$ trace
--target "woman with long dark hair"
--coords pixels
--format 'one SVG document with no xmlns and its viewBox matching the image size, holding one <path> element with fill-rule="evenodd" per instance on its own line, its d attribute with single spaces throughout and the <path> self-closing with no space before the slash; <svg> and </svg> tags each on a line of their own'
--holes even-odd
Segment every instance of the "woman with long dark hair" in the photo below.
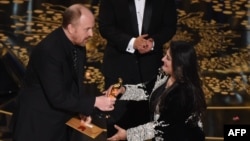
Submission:
<svg viewBox="0 0 250 141">
<path fill-rule="evenodd" d="M 114 127 L 119 131 L 113 136 L 107 139 L 110 140 L 119 140 L 140 141 L 151 139 L 158 141 L 205 141 L 205 135 L 202 128 L 202 117 L 206 109 L 206 104 L 203 90 L 202 89 L 202 82 L 200 78 L 196 52 L 192 45 L 183 41 L 172 41 L 166 51 L 166 55 L 162 58 L 163 64 L 158 75 L 154 80 L 145 84 L 129 85 L 125 85 L 116 92 L 122 94 L 119 100 L 133 100 L 137 101 L 144 100 L 149 100 L 150 105 L 149 105 L 151 113 L 151 121 L 142 125 L 125 130 L 117 125 Z M 154 83 L 154 88 L 148 91 L 147 86 L 150 83 Z"/>
</svg>

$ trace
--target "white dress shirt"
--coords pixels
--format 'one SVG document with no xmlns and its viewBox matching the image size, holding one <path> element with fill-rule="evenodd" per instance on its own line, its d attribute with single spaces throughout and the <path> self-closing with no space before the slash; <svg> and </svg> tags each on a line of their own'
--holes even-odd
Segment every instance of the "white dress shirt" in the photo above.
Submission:
<svg viewBox="0 0 250 141">
<path fill-rule="evenodd" d="M 139 35 L 141 35 L 141 34 L 143 19 L 145 4 L 146 0 L 134 0 L 136 9 L 136 12 L 138 24 Z M 134 53 L 135 51 L 133 44 L 134 46 L 134 42 L 136 38 L 132 38 L 130 41 L 126 50 L 127 52 Z"/>
</svg>

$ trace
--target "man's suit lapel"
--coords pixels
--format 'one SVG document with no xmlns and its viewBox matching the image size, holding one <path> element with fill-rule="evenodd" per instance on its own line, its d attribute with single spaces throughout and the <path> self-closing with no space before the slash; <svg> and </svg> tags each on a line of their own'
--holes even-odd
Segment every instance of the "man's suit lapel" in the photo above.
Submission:
<svg viewBox="0 0 250 141">
<path fill-rule="evenodd" d="M 62 41 L 64 45 L 65 54 L 67 57 L 67 62 L 69 66 L 69 67 L 71 70 L 74 81 L 78 84 L 78 77 L 76 71 L 74 69 L 74 63 L 73 59 L 74 61 L 73 55 L 74 53 L 73 52 L 74 46 L 66 36 L 65 33 L 64 34 L 62 27 L 60 30 L 61 34 L 58 35 L 61 35 L 64 40 L 62 40 Z"/>
<path fill-rule="evenodd" d="M 139 35 L 138 25 L 137 22 L 138 24 L 137 20 L 136 9 L 134 0 L 128 0 L 128 4 L 130 12 L 131 18 L 131 20 L 133 31 L 135 31 L 136 34 Z"/>
<path fill-rule="evenodd" d="M 144 12 L 143 22 L 142 29 L 142 34 L 147 33 L 148 33 L 150 23 L 152 14 L 152 0 L 146 0 Z M 134 0 L 128 0 L 129 9 L 131 14 L 131 18 L 133 31 L 137 31 L 136 32 L 139 36 L 138 24 L 136 12 L 136 9 Z"/>
<path fill-rule="evenodd" d="M 142 28 L 142 34 L 148 33 L 149 28 L 152 14 L 152 0 L 146 0 L 144 11 L 143 21 Z"/>
</svg>

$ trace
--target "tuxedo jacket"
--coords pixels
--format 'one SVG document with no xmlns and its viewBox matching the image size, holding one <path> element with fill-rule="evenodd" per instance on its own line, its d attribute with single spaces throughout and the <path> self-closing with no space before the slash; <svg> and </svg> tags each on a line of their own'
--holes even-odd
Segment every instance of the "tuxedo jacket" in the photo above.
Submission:
<svg viewBox="0 0 250 141">
<path fill-rule="evenodd" d="M 18 96 L 18 105 L 17 110 L 14 114 L 13 119 L 13 136 L 15 141 L 68 141 L 67 130 L 69 129 L 65 123 L 76 113 L 82 113 L 89 116 L 93 111 L 95 99 L 94 95 L 88 95 L 84 92 L 84 88 L 79 80 L 79 76 L 73 68 L 72 50 L 74 46 L 66 36 L 62 28 L 60 27 L 51 33 L 34 48 L 31 54 L 24 79 L 23 87 L 22 87 Z M 85 49 L 82 47 L 78 47 L 80 51 L 78 51 L 79 55 L 79 61 L 83 67 L 86 61 L 85 56 Z"/>
<path fill-rule="evenodd" d="M 153 78 L 157 73 L 159 68 L 162 64 L 161 58 L 163 57 L 163 44 L 170 40 L 176 32 L 176 28 L 177 18 L 175 0 L 146 0 L 142 28 L 142 34 L 148 34 L 149 38 L 153 38 L 155 44 L 154 46 L 154 50 L 149 53 L 141 55 L 137 51 L 133 54 L 127 52 L 126 49 L 131 38 L 139 36 L 138 24 L 137 23 L 136 8 L 133 0 L 102 0 L 100 5 L 99 18 L 98 16 L 99 25 L 99 29 L 102 36 L 107 40 L 107 44 L 105 50 L 103 64 L 103 72 L 106 77 L 114 79 L 114 83 L 120 76 L 124 81 L 124 83 L 131 83 L 135 84 L 141 82 L 147 81 Z"/>
</svg>

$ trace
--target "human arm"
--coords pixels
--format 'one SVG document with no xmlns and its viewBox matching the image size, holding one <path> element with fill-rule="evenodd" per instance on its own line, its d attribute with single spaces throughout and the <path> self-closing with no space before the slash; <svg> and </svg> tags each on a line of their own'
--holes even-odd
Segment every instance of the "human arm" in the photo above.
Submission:
<svg viewBox="0 0 250 141">
<path fill-rule="evenodd" d="M 135 37 L 134 45 L 134 49 L 136 49 L 140 54 L 144 54 L 154 50 L 154 40 L 152 38 L 148 38 L 148 34 L 146 34 L 139 36 L 136 38 Z"/>
<path fill-rule="evenodd" d="M 145 86 L 141 83 L 136 85 L 131 85 L 127 84 L 120 87 L 120 89 L 115 89 L 117 90 L 113 91 L 115 97 L 119 95 L 120 94 L 121 94 L 121 98 L 120 96 L 119 100 L 132 100 L 136 101 L 147 100 L 148 98 L 147 91 L 146 93 Z M 108 90 L 104 92 L 107 96 L 110 92 L 111 93 L 113 85 L 111 86 L 110 86 Z"/>
<path fill-rule="evenodd" d="M 146 93 L 145 86 L 143 84 L 131 85 L 127 85 L 129 84 L 125 85 L 124 84 L 125 90 L 125 91 L 120 98 L 120 100 L 132 100 L 136 101 L 147 100 L 148 98 L 147 91 Z"/>
<path fill-rule="evenodd" d="M 129 12 L 129 7 L 127 7 L 127 3 L 128 2 L 124 1 L 104 0 L 100 2 L 99 11 L 98 21 L 99 25 L 99 29 L 101 36 L 107 40 L 108 44 L 112 44 L 112 47 L 114 47 L 121 52 L 128 52 L 127 50 L 130 40 L 134 37 L 132 34 L 133 32 L 131 24 L 127 23 L 130 22 L 131 18 Z"/>
<path fill-rule="evenodd" d="M 149 38 L 153 39 L 154 45 L 154 51 L 157 51 L 162 50 L 162 46 L 167 42 L 172 39 L 176 32 L 177 28 L 177 12 L 175 0 L 160 0 L 158 1 L 153 1 L 154 5 L 153 9 L 155 9 L 154 13 L 152 15 L 150 25 L 150 30 L 147 32 L 146 32 L 149 36 L 148 35 L 148 40 Z"/>
<path fill-rule="evenodd" d="M 53 34 L 53 38 L 47 38 L 46 42 L 38 45 L 34 50 L 31 56 L 29 64 L 27 71 L 26 84 L 24 85 L 29 85 L 33 86 L 37 89 L 42 90 L 43 95 L 30 95 L 36 99 L 44 99 L 46 96 L 46 102 L 37 100 L 37 105 L 46 105 L 51 104 L 49 105 L 53 107 L 60 110 L 72 112 L 81 113 L 85 115 L 90 115 L 93 111 L 95 106 L 96 100 L 95 95 L 90 93 L 86 93 L 79 88 L 77 77 L 74 76 L 73 70 L 71 64 L 70 65 L 71 54 L 62 49 L 66 44 L 68 45 L 67 40 L 62 40 L 62 42 L 59 42 L 61 36 L 57 34 Z"/>
<path fill-rule="evenodd" d="M 95 107 L 101 110 L 102 111 L 110 111 L 114 109 L 114 106 L 116 99 L 115 97 L 107 97 L 106 95 L 102 95 L 97 97 L 96 98 L 94 106 Z"/>
<path fill-rule="evenodd" d="M 120 98 L 120 100 L 133 100 L 138 101 L 143 100 L 147 100 L 150 93 L 151 93 L 156 89 L 162 85 L 166 82 L 168 76 L 161 70 L 163 69 L 159 69 L 158 75 L 153 79 L 145 83 L 133 84 L 128 84 L 124 85 L 119 89 L 115 89 L 114 94 L 116 98 L 118 95 L 122 95 Z M 113 85 L 112 85 L 103 93 L 110 94 L 112 89 Z M 152 86 L 150 85 L 154 85 L 153 90 L 151 87 L 149 90 L 149 86 Z"/>
<path fill-rule="evenodd" d="M 119 140 L 138 141 L 142 141 L 154 138 L 155 136 L 155 131 L 154 129 L 156 125 L 154 122 L 148 122 L 148 123 L 141 125 L 140 125 L 136 127 L 130 128 L 126 130 L 116 125 L 114 125 L 117 130 L 117 133 L 111 137 L 106 140 L 112 141 Z"/>
<path fill-rule="evenodd" d="M 113 141 L 122 140 L 126 140 L 127 138 L 127 131 L 126 130 L 122 128 L 117 125 L 114 125 L 114 126 L 117 131 L 117 133 L 111 137 L 107 138 L 108 141 Z"/>
<path fill-rule="evenodd" d="M 93 128 L 93 125 L 91 125 L 92 120 L 91 116 L 86 116 L 81 114 L 79 115 L 80 117 L 80 124 L 86 127 Z"/>
<path fill-rule="evenodd" d="M 106 1 L 101 1 L 99 11 L 99 26 L 100 34 L 107 40 L 109 45 L 113 47 L 114 47 L 121 52 L 128 52 L 133 54 L 137 49 L 139 53 L 143 54 L 148 52 L 151 51 L 153 46 L 154 42 L 152 38 L 149 39 L 148 34 L 145 34 L 139 35 L 136 19 L 137 18 L 132 15 L 135 15 L 135 11 L 131 10 L 130 4 L 126 1 L 119 1 L 119 4 L 117 1 L 111 0 L 104 0 Z"/>
<path fill-rule="evenodd" d="M 136 50 L 141 54 L 143 54 L 149 52 L 151 50 L 152 50 L 153 45 L 151 44 L 152 42 L 152 38 L 147 40 L 147 39 L 145 38 L 149 36 L 146 34 L 142 35 L 141 35 L 137 37 L 134 37 L 130 40 L 127 48 L 126 51 L 130 53 L 134 53 Z"/>
</svg>

